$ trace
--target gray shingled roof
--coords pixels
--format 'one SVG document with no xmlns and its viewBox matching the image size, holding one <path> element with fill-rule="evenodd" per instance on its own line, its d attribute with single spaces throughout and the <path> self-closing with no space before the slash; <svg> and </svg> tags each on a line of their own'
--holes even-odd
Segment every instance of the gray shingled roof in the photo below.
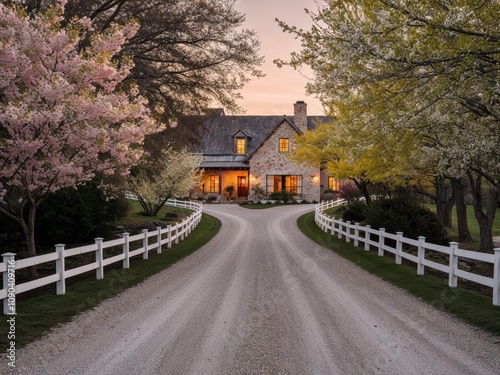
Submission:
<svg viewBox="0 0 500 375">
<path fill-rule="evenodd" d="M 232 135 L 241 130 L 250 135 L 252 137 L 248 140 L 247 149 L 247 154 L 252 153 L 271 131 L 285 118 L 293 124 L 293 116 L 220 116 L 207 119 L 202 142 L 203 155 L 229 155 L 234 153 Z M 314 122 L 315 119 L 325 122 L 329 118 L 325 116 L 308 116 L 308 129 L 312 129 L 315 127 Z"/>
<path fill-rule="evenodd" d="M 250 155 L 265 139 L 276 126 L 284 119 L 288 120 L 293 125 L 293 116 L 231 116 L 221 115 L 207 118 L 203 122 L 203 129 L 201 132 L 201 151 L 205 157 L 205 160 L 201 166 L 203 168 L 244 168 L 249 166 L 244 161 L 246 156 L 238 155 L 234 155 L 234 145 L 232 136 L 241 131 L 249 136 L 247 143 L 247 156 Z M 325 116 L 308 116 L 308 130 L 314 129 L 317 122 L 325 122 L 331 119 Z"/>
</svg>

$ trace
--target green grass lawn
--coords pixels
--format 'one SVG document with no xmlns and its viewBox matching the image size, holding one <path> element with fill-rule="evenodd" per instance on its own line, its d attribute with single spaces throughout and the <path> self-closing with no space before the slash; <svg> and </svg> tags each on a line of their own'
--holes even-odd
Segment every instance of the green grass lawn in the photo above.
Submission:
<svg viewBox="0 0 500 375">
<path fill-rule="evenodd" d="M 189 216 L 193 211 L 188 209 L 178 207 L 168 206 L 167 205 L 163 206 L 156 217 L 149 217 L 144 215 L 144 211 L 139 202 L 132 200 L 128 200 L 129 210 L 126 217 L 121 219 L 116 223 L 119 225 L 124 225 L 143 222 L 148 221 L 157 221 L 165 217 L 165 213 L 177 213 L 181 218 Z"/>
<path fill-rule="evenodd" d="M 396 265 L 393 258 L 385 257 L 380 257 L 374 252 L 367 252 L 323 232 L 314 222 L 314 212 L 303 215 L 298 221 L 299 227 L 303 233 L 316 242 L 358 265 L 369 272 L 405 290 L 439 309 L 451 314 L 460 319 L 470 324 L 500 336 L 500 306 L 492 306 L 492 298 L 473 291 L 460 288 L 451 288 L 447 286 L 447 279 L 429 275 L 418 276 L 414 267 L 403 265 Z"/>
<path fill-rule="evenodd" d="M 467 217 L 469 230 L 475 242 L 477 242 L 477 247 L 479 246 L 480 232 L 478 222 L 475 216 L 473 206 L 467 206 Z M 456 211 L 454 206 L 452 213 L 452 222 L 453 228 L 448 230 L 449 235 L 455 242 L 458 238 Z M 493 236 L 500 236 L 500 209 L 497 209 L 492 228 Z M 433 210 L 435 212 L 435 205 L 428 205 L 429 209 Z"/>
<path fill-rule="evenodd" d="M 240 208 L 241 207 L 249 209 L 265 209 L 282 206 L 286 205 L 287 204 L 281 203 L 277 203 L 273 204 L 269 203 L 265 204 L 259 204 L 261 203 L 257 204 L 240 204 Z M 296 204 L 300 204 L 298 203 L 293 203 Z M 306 204 L 304 203 L 299 203 L 302 204 Z"/>
<path fill-rule="evenodd" d="M 171 249 L 164 249 L 162 254 L 150 254 L 150 260 L 142 260 L 142 256 L 131 260 L 130 269 L 117 268 L 107 269 L 103 280 L 95 280 L 95 273 L 91 272 L 88 279 L 68 283 L 66 294 L 58 296 L 52 293 L 17 302 L 16 335 L 17 349 L 40 337 L 49 330 L 59 324 L 67 322 L 83 311 L 93 308 L 104 300 L 120 293 L 124 290 L 167 268 L 179 260 L 197 250 L 211 239 L 219 230 L 221 224 L 219 220 L 212 216 L 203 213 L 202 221 L 185 240 L 180 242 Z M 7 321 L 8 317 L 4 315 L 0 327 L 0 350 L 4 351 L 7 347 Z"/>
<path fill-rule="evenodd" d="M 285 205 L 281 203 L 269 204 L 271 203 L 265 204 L 251 204 L 245 203 L 243 204 L 239 204 L 239 206 L 244 208 L 251 209 L 266 209 L 281 206 Z"/>
</svg>

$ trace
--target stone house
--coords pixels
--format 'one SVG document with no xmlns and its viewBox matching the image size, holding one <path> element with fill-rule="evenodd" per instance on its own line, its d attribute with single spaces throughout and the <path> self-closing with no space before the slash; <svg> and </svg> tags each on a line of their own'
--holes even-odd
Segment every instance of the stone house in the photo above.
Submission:
<svg viewBox="0 0 500 375">
<path fill-rule="evenodd" d="M 326 188 L 335 188 L 337 182 L 323 170 L 294 163 L 289 156 L 294 147 L 294 137 L 312 129 L 319 123 L 329 121 L 327 116 L 307 116 L 307 104 L 301 100 L 294 104 L 294 116 L 227 116 L 222 110 L 214 111 L 204 119 L 203 131 L 201 135 L 201 151 L 205 159 L 200 166 L 205 172 L 198 194 L 220 197 L 228 196 L 227 187 L 232 185 L 235 189 L 231 198 L 243 200 L 256 200 L 259 186 L 266 197 L 277 191 L 286 190 L 296 197 L 310 201 L 318 201 Z"/>
</svg>

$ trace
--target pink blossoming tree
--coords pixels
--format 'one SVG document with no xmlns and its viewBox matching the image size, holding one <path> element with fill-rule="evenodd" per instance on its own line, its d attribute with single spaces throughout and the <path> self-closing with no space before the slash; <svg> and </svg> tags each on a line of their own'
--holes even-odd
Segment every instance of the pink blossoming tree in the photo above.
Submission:
<svg viewBox="0 0 500 375">
<path fill-rule="evenodd" d="M 62 27 L 65 0 L 56 5 L 30 19 L 20 7 L 10 7 L 0 4 L 0 211 L 20 224 L 25 236 L 29 256 L 35 256 L 34 224 L 37 207 L 47 195 L 62 188 L 75 186 L 91 179 L 96 175 L 127 174 L 130 166 L 135 164 L 141 155 L 143 137 L 153 129 L 153 123 L 148 114 L 145 100 L 139 96 L 136 86 L 118 87 L 129 73 L 132 66 L 131 60 L 124 57 L 117 58 L 123 44 L 136 33 L 138 25 L 132 22 L 125 26 L 113 26 L 104 33 L 94 33 L 88 19 L 75 19 Z"/>
</svg>

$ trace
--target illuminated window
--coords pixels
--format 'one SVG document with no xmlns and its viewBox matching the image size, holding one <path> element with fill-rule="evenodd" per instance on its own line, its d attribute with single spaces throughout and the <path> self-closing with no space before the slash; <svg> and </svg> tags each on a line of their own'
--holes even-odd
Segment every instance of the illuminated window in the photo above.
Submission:
<svg viewBox="0 0 500 375">
<path fill-rule="evenodd" d="M 235 143 L 236 154 L 241 155 L 245 155 L 246 153 L 246 139 L 244 138 L 236 138 Z"/>
<path fill-rule="evenodd" d="M 210 176 L 210 181 L 209 192 L 212 193 L 219 193 L 219 176 L 215 175 L 211 175 L 213 176 Z"/>
<path fill-rule="evenodd" d="M 287 138 L 279 138 L 279 152 L 289 152 L 289 139 Z"/>
<path fill-rule="evenodd" d="M 285 190 L 293 194 L 302 194 L 302 175 L 267 175 L 266 186 L 266 190 L 268 194 L 272 193 L 272 192 Z"/>
<path fill-rule="evenodd" d="M 328 188 L 329 190 L 338 191 L 340 190 L 340 181 L 336 179 L 333 177 L 328 177 Z"/>
</svg>

